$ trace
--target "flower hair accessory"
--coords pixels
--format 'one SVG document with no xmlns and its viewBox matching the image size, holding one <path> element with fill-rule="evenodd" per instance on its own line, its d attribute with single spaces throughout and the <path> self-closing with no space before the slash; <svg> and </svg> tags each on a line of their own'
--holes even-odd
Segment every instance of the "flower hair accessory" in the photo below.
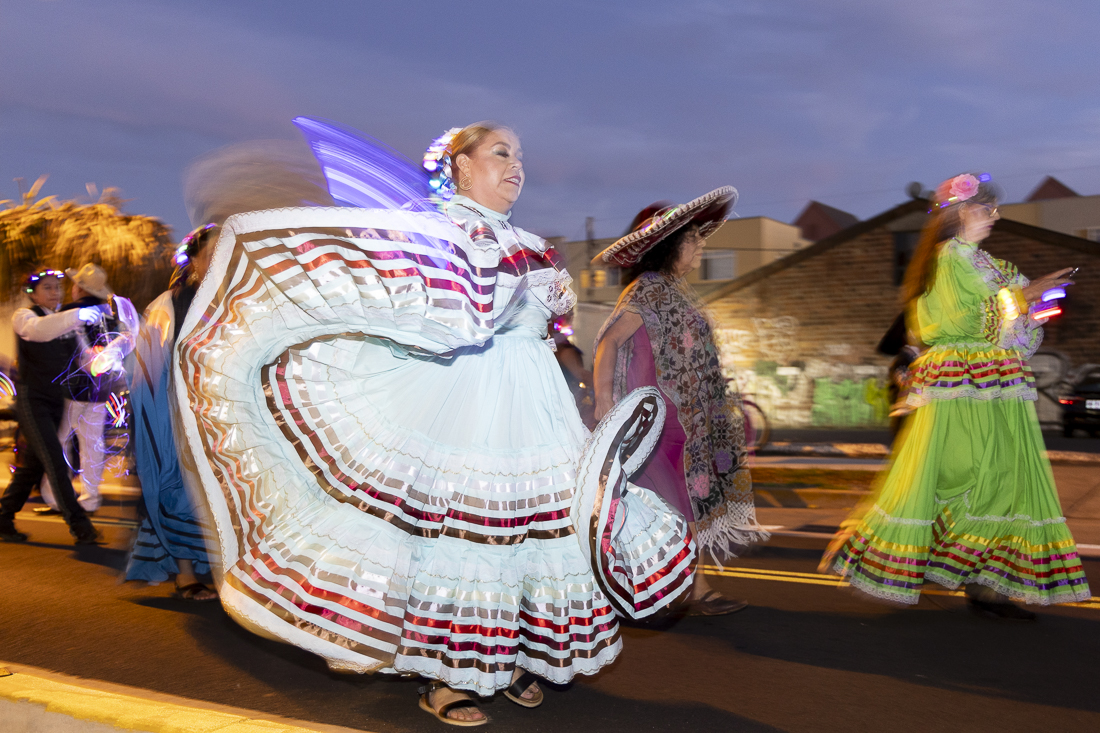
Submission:
<svg viewBox="0 0 1100 733">
<path fill-rule="evenodd" d="M 195 229 L 182 239 L 180 244 L 177 248 L 173 257 L 173 264 L 179 267 L 187 265 L 193 255 L 192 248 L 198 237 L 210 230 L 214 229 L 217 225 L 213 223 L 209 223 Z"/>
<path fill-rule="evenodd" d="M 977 194 L 982 183 L 990 181 L 992 177 L 987 172 L 977 176 L 970 174 L 962 174 L 947 180 L 940 185 L 936 193 L 937 207 L 942 209 L 954 204 L 964 202 Z"/>
<path fill-rule="evenodd" d="M 429 175 L 429 184 L 432 190 L 433 197 L 437 197 L 444 201 L 448 201 L 455 195 L 455 187 L 452 174 L 452 163 L 449 148 L 455 137 L 463 129 L 456 127 L 448 130 L 443 134 L 432 141 L 425 152 L 422 165 Z"/>
<path fill-rule="evenodd" d="M 23 285 L 26 293 L 32 293 L 43 278 L 50 277 L 56 277 L 59 281 L 65 277 L 65 273 L 59 270 L 50 269 L 46 269 L 35 273 L 28 274 L 25 279 Z"/>
</svg>

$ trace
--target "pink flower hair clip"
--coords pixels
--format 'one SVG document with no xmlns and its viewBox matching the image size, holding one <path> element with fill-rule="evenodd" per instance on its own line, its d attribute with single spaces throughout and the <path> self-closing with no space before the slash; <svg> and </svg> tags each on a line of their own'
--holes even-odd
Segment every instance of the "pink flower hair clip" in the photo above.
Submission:
<svg viewBox="0 0 1100 733">
<path fill-rule="evenodd" d="M 981 183 L 990 181 L 991 177 L 988 173 L 984 173 L 977 177 L 970 174 L 962 174 L 949 179 L 941 184 L 937 190 L 936 197 L 938 204 L 938 208 L 945 208 L 953 204 L 964 202 L 977 194 Z"/>
</svg>

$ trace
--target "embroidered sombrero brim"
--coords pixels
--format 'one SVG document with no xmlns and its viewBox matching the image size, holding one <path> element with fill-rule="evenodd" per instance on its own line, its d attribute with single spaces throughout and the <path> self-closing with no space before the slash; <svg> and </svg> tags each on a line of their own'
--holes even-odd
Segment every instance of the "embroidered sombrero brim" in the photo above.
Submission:
<svg viewBox="0 0 1100 733">
<path fill-rule="evenodd" d="M 696 225 L 700 227 L 700 234 L 704 237 L 709 236 L 720 226 L 737 200 L 738 191 L 730 186 L 724 186 L 684 204 L 667 208 L 645 221 L 637 228 L 608 247 L 591 260 L 592 264 L 610 264 L 628 268 L 635 264 L 659 242 L 685 226 Z"/>
</svg>

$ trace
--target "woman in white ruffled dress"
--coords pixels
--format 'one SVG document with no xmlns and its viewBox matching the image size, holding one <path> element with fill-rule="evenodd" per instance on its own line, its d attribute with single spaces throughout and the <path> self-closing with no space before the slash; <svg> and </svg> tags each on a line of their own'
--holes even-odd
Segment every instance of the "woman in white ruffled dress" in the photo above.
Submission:
<svg viewBox="0 0 1100 733">
<path fill-rule="evenodd" d="M 465 128 L 446 143 L 442 163 L 450 163 L 459 193 L 438 209 L 395 199 L 367 149 L 349 174 L 341 129 L 299 118 L 337 201 L 384 202 L 386 207 L 278 209 L 233 216 L 223 226 L 210 271 L 183 326 L 177 376 L 184 463 L 208 501 L 220 541 L 219 593 L 227 610 L 247 628 L 319 653 L 335 670 L 416 673 L 435 682 L 422 692 L 419 706 L 448 724 L 479 725 L 488 720 L 469 695 L 505 694 L 520 706 L 535 707 L 544 699 L 533 674 L 558 684 L 608 665 L 622 648 L 615 614 L 641 617 L 665 608 L 691 585 L 694 547 L 682 517 L 653 493 L 628 485 L 625 476 L 647 455 L 659 435 L 664 406 L 653 389 L 624 402 L 589 436 L 546 338 L 547 321 L 576 303 L 560 259 L 545 241 L 509 224 L 509 211 L 522 190 L 524 175 L 519 141 L 510 129 L 484 123 Z"/>
</svg>

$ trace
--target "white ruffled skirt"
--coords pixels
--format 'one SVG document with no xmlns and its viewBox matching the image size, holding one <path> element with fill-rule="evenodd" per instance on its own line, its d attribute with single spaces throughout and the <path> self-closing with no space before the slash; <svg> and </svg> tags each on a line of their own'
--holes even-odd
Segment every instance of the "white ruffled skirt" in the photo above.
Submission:
<svg viewBox="0 0 1100 733">
<path fill-rule="evenodd" d="M 681 517 L 658 497 L 627 485 L 625 477 L 643 459 L 660 433 L 663 406 L 655 392 L 624 401 L 589 440 L 553 353 L 541 337 L 546 317 L 531 305 L 483 347 L 461 347 L 449 358 L 414 355 L 388 340 L 366 336 L 389 311 L 367 308 L 373 301 L 344 285 L 351 277 L 341 262 L 318 265 L 332 251 L 293 246 L 302 234 L 267 229 L 227 250 L 222 241 L 184 329 L 176 373 L 184 474 L 207 501 L 220 542 L 219 589 L 225 610 L 249 629 L 317 653 L 334 669 L 362 672 L 413 672 L 485 695 L 509 685 L 516 665 L 560 684 L 614 661 L 621 648 L 616 613 L 639 617 L 665 608 L 690 585 L 694 547 Z M 340 244 L 352 256 L 367 248 L 350 237 Z"/>
</svg>

